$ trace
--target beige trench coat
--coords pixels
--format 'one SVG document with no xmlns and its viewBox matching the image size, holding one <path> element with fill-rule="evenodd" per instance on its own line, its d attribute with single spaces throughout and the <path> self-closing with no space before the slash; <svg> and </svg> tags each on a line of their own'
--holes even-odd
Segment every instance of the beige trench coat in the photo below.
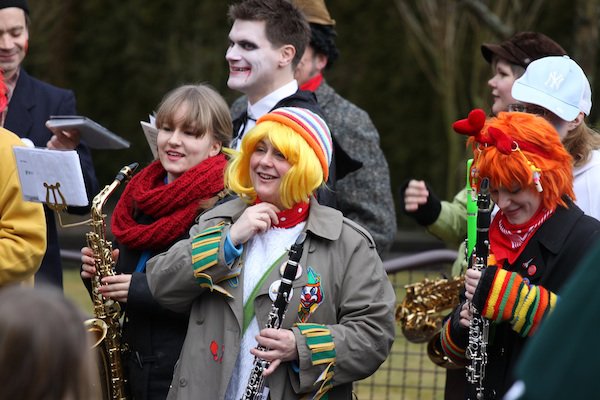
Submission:
<svg viewBox="0 0 600 400">
<path fill-rule="evenodd" d="M 298 320 L 299 293 L 307 283 L 306 267 L 310 267 L 320 275 L 323 301 L 310 317 L 308 322 L 326 325 L 331 331 L 335 346 L 336 356 L 333 382 L 334 388 L 329 391 L 329 399 L 351 399 L 352 381 L 363 379 L 372 374 L 388 356 L 395 335 L 395 295 L 369 233 L 363 228 L 343 217 L 339 211 L 320 205 L 312 198 L 310 213 L 305 229 L 308 234 L 300 263 L 303 267 L 303 274 L 294 283 L 294 295 L 289 305 L 282 328 L 291 328 L 295 335 L 299 356 L 299 372 L 295 372 L 289 363 L 283 363 L 267 380 L 272 400 L 311 398 L 317 388 L 314 383 L 324 369 L 324 365 L 312 366 L 311 355 L 304 337 L 294 325 Z M 218 264 L 210 268 L 209 272 L 214 281 L 231 274 L 232 269 L 241 268 L 241 277 L 221 284 L 235 297 L 231 300 L 222 294 L 199 286 L 193 274 L 191 258 L 191 238 L 177 243 L 169 251 L 148 260 L 147 275 L 151 291 L 156 299 L 166 307 L 178 311 L 191 309 L 188 331 L 179 361 L 175 369 L 169 399 L 223 399 L 240 349 L 243 316 L 242 291 L 244 253 L 230 268 L 224 263 L 222 245 L 230 224 L 236 221 L 248 205 L 237 199 L 206 212 L 190 230 L 190 238 L 222 221 L 226 223 L 221 240 Z M 279 269 L 275 267 L 259 291 L 255 301 L 255 311 L 260 328 L 265 326 L 272 304 L 268 291 L 270 284 L 281 277 Z"/>
</svg>

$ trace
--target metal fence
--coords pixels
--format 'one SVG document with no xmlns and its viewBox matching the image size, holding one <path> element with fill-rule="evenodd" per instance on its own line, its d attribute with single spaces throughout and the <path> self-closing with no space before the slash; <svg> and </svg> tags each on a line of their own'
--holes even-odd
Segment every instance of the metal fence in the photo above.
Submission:
<svg viewBox="0 0 600 400">
<path fill-rule="evenodd" d="M 416 344 L 408 342 L 404 337 L 398 324 L 396 331 L 396 338 L 389 356 L 374 375 L 356 383 L 354 390 L 358 400 L 432 400 L 443 399 L 446 370 L 433 364 L 426 353 L 426 344 Z M 457 256 L 457 251 L 439 249 L 424 251 L 416 254 L 398 257 L 384 262 L 384 266 L 395 289 L 398 302 L 402 301 L 405 295 L 405 285 L 420 281 L 426 277 L 433 279 L 449 272 L 450 266 Z M 64 262 L 79 263 L 80 251 L 62 249 L 61 254 Z"/>
<path fill-rule="evenodd" d="M 446 370 L 433 364 L 426 353 L 426 344 L 416 344 L 408 342 L 404 337 L 398 324 L 396 332 L 396 338 L 389 356 L 374 375 L 355 384 L 355 392 L 359 400 L 385 400 L 389 399 L 408 400 L 426 400 L 443 399 Z M 457 258 L 457 252 L 449 250 L 432 250 L 384 261 L 384 265 L 390 280 L 395 288 L 398 302 L 402 301 L 405 295 L 404 285 L 420 281 L 426 277 L 432 279 L 448 273 L 450 265 Z"/>
</svg>

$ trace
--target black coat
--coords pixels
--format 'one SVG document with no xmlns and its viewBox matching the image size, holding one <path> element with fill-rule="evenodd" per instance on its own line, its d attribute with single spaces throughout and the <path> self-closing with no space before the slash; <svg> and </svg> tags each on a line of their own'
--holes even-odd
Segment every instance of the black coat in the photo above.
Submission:
<svg viewBox="0 0 600 400">
<path fill-rule="evenodd" d="M 148 399 L 165 400 L 173 375 L 174 366 L 178 359 L 186 334 L 189 317 L 189 313 L 181 314 L 165 309 L 156 302 L 149 289 L 145 272 L 134 272 L 139 259 L 142 252 L 117 243 L 115 247 L 119 248 L 120 252 L 119 259 L 115 269 L 117 273 L 131 273 L 132 277 L 128 295 L 128 301 L 125 307 L 125 319 L 123 329 L 123 338 L 129 349 L 126 357 L 125 364 L 128 370 L 129 387 L 134 400 Z M 186 234 L 171 243 L 167 243 L 164 249 L 152 252 L 151 257 L 167 250 L 172 244 L 188 236 L 186 229 Z M 142 223 L 148 223 L 152 221 L 146 216 L 140 216 L 135 219 Z"/>
<path fill-rule="evenodd" d="M 518 258 L 512 265 L 505 264 L 503 269 L 515 272 L 528 279 L 531 285 L 537 285 L 560 295 L 563 285 L 572 275 L 576 267 L 589 251 L 597 242 L 600 229 L 600 221 L 584 214 L 582 210 L 569 201 L 569 208 L 558 207 L 552 216 L 535 232 Z M 514 382 L 514 367 L 529 337 L 523 337 L 513 330 L 509 322 L 490 323 L 490 338 L 487 350 L 488 362 L 485 371 L 484 386 L 491 399 L 501 399 Z M 475 295 L 474 304 L 482 303 L 488 292 L 482 288 L 486 280 L 483 276 Z M 534 275 L 529 275 L 528 267 L 535 265 L 536 269 Z M 463 328 L 463 336 L 468 330 Z M 463 337 L 463 344 L 468 341 Z M 455 313 L 452 318 L 456 320 Z"/>
<path fill-rule="evenodd" d="M 76 114 L 75 96 L 72 91 L 58 88 L 36 79 L 28 75 L 22 68 L 9 104 L 4 127 L 22 138 L 29 138 L 36 147 L 45 147 L 52 136 L 52 132 L 46 128 L 45 123 L 51 115 L 71 115 Z M 60 248 L 54 212 L 44 206 L 47 228 L 47 249 L 40 268 L 35 277 L 36 285 L 42 283 L 55 285 L 62 288 L 62 270 L 60 254 Z M 90 152 L 85 143 L 80 143 L 76 150 L 80 159 L 86 190 L 90 201 L 99 190 Z M 69 207 L 68 212 L 78 214 L 85 214 L 89 211 L 89 207 Z"/>
</svg>

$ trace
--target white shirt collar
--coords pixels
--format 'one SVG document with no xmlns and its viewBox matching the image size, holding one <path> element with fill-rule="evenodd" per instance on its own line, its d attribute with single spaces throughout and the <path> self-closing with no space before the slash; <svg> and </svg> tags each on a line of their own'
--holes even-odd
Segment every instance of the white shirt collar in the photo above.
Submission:
<svg viewBox="0 0 600 400">
<path fill-rule="evenodd" d="M 253 105 L 248 102 L 248 108 L 247 108 L 249 115 L 254 119 L 258 119 L 267 113 L 280 101 L 285 98 L 290 96 L 298 91 L 298 83 L 294 78 L 293 80 L 272 92 L 258 101 Z"/>
<path fill-rule="evenodd" d="M 253 105 L 248 101 L 247 108 L 248 119 L 243 127 L 243 132 L 241 132 L 239 136 L 232 141 L 231 147 L 239 151 L 241 144 L 241 140 L 245 133 L 246 133 L 255 126 L 258 119 L 267 113 L 281 100 L 292 95 L 298 91 L 298 82 L 294 79 L 262 98 Z"/>
</svg>

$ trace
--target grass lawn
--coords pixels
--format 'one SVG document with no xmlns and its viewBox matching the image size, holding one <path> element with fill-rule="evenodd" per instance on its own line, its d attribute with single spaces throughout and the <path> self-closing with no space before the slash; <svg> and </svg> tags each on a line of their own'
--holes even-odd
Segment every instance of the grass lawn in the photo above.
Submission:
<svg viewBox="0 0 600 400">
<path fill-rule="evenodd" d="M 360 400 L 385 400 L 389 399 L 408 400 L 443 400 L 443 389 L 445 378 L 445 370 L 434 365 L 429 359 L 425 350 L 425 344 L 415 344 L 407 342 L 401 332 L 400 326 L 397 326 L 396 338 L 390 355 L 375 374 L 368 378 L 355 384 L 355 392 Z M 72 266 L 64 269 L 64 289 L 66 296 L 70 298 L 91 316 L 93 312 L 92 302 L 79 276 L 79 267 Z M 421 280 L 423 274 L 399 274 L 390 277 L 396 290 L 398 301 L 402 300 L 404 296 L 404 284 Z"/>
<path fill-rule="evenodd" d="M 88 314 L 93 315 L 93 308 L 91 299 L 86 289 L 81 280 L 78 269 L 73 268 L 63 269 L 64 291 L 66 296 L 71 299 Z"/>
</svg>

